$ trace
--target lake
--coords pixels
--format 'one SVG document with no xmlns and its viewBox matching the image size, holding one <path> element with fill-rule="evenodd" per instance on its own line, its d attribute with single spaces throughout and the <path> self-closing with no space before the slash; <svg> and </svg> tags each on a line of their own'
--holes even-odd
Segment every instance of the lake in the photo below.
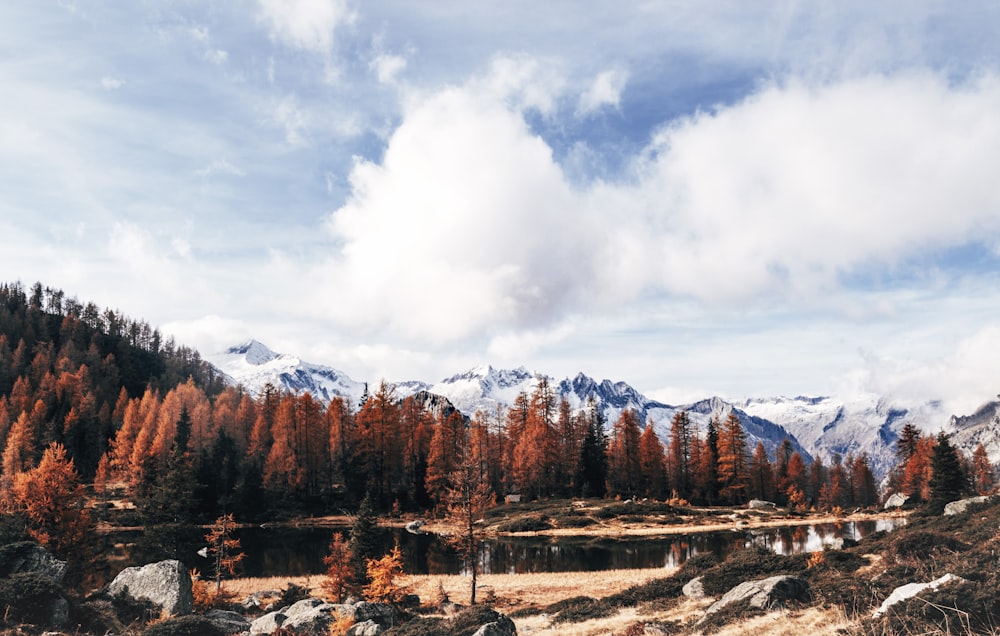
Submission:
<svg viewBox="0 0 1000 636">
<path fill-rule="evenodd" d="M 495 537 L 484 540 L 479 569 L 484 573 L 512 573 L 590 571 L 637 568 L 676 567 L 694 555 L 708 553 L 723 557 L 736 550 L 755 545 L 764 546 L 780 554 L 798 554 L 822 549 L 823 545 L 841 537 L 858 540 L 876 531 L 890 531 L 906 522 L 902 518 L 885 520 L 732 531 L 721 531 L 648 537 Z M 324 560 L 333 531 L 349 532 L 348 528 L 255 528 L 241 528 L 237 534 L 246 556 L 240 573 L 245 576 L 289 576 L 319 574 L 325 572 Z M 170 557 L 179 558 L 189 566 L 205 572 L 210 570 L 209 562 L 195 553 L 205 545 L 200 536 L 204 531 L 191 530 L 182 537 L 172 537 L 171 549 L 164 550 L 162 539 L 139 532 L 116 533 L 113 538 L 121 563 L 136 565 Z M 431 534 L 415 535 L 400 529 L 385 529 L 383 533 L 383 542 L 387 551 L 398 541 L 404 557 L 404 571 L 411 574 L 459 574 L 466 570 L 455 552 Z"/>
</svg>

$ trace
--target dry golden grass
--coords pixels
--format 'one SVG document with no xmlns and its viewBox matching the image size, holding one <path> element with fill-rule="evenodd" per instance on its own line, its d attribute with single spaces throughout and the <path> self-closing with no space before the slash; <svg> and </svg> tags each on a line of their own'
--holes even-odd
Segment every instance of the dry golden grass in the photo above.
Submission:
<svg viewBox="0 0 1000 636">
<path fill-rule="evenodd" d="M 806 633 L 810 636 L 823 636 L 848 633 L 857 625 L 849 619 L 842 610 L 834 608 L 809 607 L 801 610 L 786 610 L 774 611 L 748 619 L 732 623 L 717 631 L 712 632 L 714 636 L 742 636 L 748 634 L 757 634 L 769 636 L 801 636 Z"/>
<path fill-rule="evenodd" d="M 542 607 L 569 597 L 583 595 L 598 598 L 616 593 L 634 585 L 642 584 L 654 579 L 669 576 L 672 570 L 661 568 L 650 569 L 615 570 L 591 572 L 540 573 L 516 574 L 485 574 L 478 577 L 477 601 L 484 600 L 490 592 L 496 599 L 495 606 L 501 611 L 507 612 L 530 606 Z M 401 584 L 407 586 L 425 602 L 437 598 L 439 586 L 443 588 L 453 602 L 465 604 L 469 601 L 470 578 L 466 576 L 446 575 L 406 575 L 401 580 Z"/>
</svg>

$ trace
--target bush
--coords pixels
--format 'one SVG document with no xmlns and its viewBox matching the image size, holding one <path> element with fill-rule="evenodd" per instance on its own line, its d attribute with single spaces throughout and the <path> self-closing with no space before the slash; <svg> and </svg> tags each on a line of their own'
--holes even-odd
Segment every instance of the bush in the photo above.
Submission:
<svg viewBox="0 0 1000 636">
<path fill-rule="evenodd" d="M 143 636 L 225 636 L 225 632 L 208 619 L 199 615 L 190 615 L 170 618 L 151 625 L 143 632 Z"/>
<path fill-rule="evenodd" d="M 599 600 L 585 596 L 577 596 L 557 602 L 548 606 L 545 611 L 554 614 L 553 623 L 574 623 L 592 619 L 601 618 L 617 613 L 617 607 L 607 600 Z"/>
<path fill-rule="evenodd" d="M 765 578 L 775 575 L 802 573 L 805 569 L 806 557 L 800 555 L 787 557 L 778 555 L 763 547 L 756 546 L 733 553 L 722 563 L 706 571 L 703 576 L 703 584 L 706 595 L 719 596 L 743 582 Z"/>
<path fill-rule="evenodd" d="M 580 528 L 594 525 L 598 522 L 592 517 L 575 515 L 561 515 L 554 520 L 559 528 Z"/>
<path fill-rule="evenodd" d="M 18 573 L 0 580 L 0 608 L 4 609 L 4 618 L 9 621 L 17 621 L 40 625 L 48 624 L 50 617 L 50 608 L 53 601 L 62 598 L 62 591 L 60 587 L 47 577 L 34 573 Z"/>
<path fill-rule="evenodd" d="M 529 516 L 521 517 L 499 524 L 496 529 L 499 532 L 511 533 L 516 532 L 530 532 L 551 529 L 552 526 L 549 518 L 543 515 L 533 515 Z"/>
<path fill-rule="evenodd" d="M 632 607 L 644 602 L 659 601 L 663 599 L 673 599 L 680 595 L 685 581 L 675 574 L 674 576 L 653 580 L 641 585 L 631 587 L 616 594 L 603 598 L 607 602 L 616 607 Z"/>
</svg>

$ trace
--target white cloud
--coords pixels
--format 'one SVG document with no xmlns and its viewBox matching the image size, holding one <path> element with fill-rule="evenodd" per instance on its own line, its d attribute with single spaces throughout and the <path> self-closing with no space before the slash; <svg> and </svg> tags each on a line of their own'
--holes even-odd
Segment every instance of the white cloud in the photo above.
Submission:
<svg viewBox="0 0 1000 636">
<path fill-rule="evenodd" d="M 497 61 L 488 77 L 412 99 L 379 164 L 358 160 L 351 174 L 352 198 L 332 216 L 331 227 L 343 249 L 327 271 L 339 298 L 327 311 L 342 322 L 440 341 L 496 336 L 509 330 L 550 325 L 582 306 L 602 311 L 653 293 L 695 298 L 710 305 L 733 306 L 764 297 L 791 303 L 820 302 L 842 284 L 842 277 L 872 265 L 892 267 L 926 252 L 999 235 L 1000 201 L 992 168 L 1000 163 L 1000 84 L 992 75 L 959 86 L 935 75 L 872 76 L 823 86 L 773 83 L 736 105 L 676 122 L 659 133 L 622 184 L 596 183 L 582 190 L 572 188 L 547 144 L 526 126 L 522 109 L 552 110 L 557 92 L 539 79 L 547 74 L 530 60 Z M 874 308 L 883 315 L 893 307 Z"/>
<path fill-rule="evenodd" d="M 217 49 L 210 49 L 205 51 L 204 56 L 206 60 L 216 65 L 224 65 L 228 59 L 228 51 Z"/>
<path fill-rule="evenodd" d="M 109 90 L 116 90 L 120 88 L 125 85 L 126 81 L 110 76 L 106 76 L 101 79 L 101 84 L 104 89 Z"/>
<path fill-rule="evenodd" d="M 587 91 L 580 96 L 577 111 L 578 115 L 588 115 L 608 106 L 618 108 L 620 104 L 621 96 L 627 81 L 627 74 L 621 71 L 610 70 L 599 73 Z"/>
<path fill-rule="evenodd" d="M 285 140 L 290 146 L 300 146 L 306 142 L 306 135 L 308 128 L 308 122 L 305 112 L 301 109 L 298 99 L 293 95 L 282 98 L 274 105 L 272 116 L 274 123 L 284 130 Z"/>
<path fill-rule="evenodd" d="M 352 23 L 355 17 L 346 0 L 258 0 L 261 20 L 268 25 L 272 38 L 292 47 L 317 53 L 329 55 L 332 51 L 335 31 L 339 26 Z"/>
<path fill-rule="evenodd" d="M 197 175 L 203 177 L 209 177 L 217 175 L 245 176 L 245 172 L 232 164 L 227 159 L 217 159 L 195 172 Z"/>
<path fill-rule="evenodd" d="M 379 82 L 385 84 L 391 84 L 396 82 L 396 77 L 407 67 L 407 58 L 397 55 L 385 53 L 379 55 L 370 63 L 370 68 L 374 71 Z"/>
</svg>

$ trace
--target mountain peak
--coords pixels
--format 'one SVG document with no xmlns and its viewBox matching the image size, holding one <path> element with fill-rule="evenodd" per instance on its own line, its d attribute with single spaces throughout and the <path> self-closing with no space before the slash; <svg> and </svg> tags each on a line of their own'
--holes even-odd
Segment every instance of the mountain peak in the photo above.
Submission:
<svg viewBox="0 0 1000 636">
<path fill-rule="evenodd" d="M 276 353 L 271 350 L 265 345 L 254 339 L 251 339 L 241 344 L 229 348 L 224 352 L 227 354 L 244 356 L 247 363 L 257 366 L 265 364 L 278 357 Z"/>
</svg>

